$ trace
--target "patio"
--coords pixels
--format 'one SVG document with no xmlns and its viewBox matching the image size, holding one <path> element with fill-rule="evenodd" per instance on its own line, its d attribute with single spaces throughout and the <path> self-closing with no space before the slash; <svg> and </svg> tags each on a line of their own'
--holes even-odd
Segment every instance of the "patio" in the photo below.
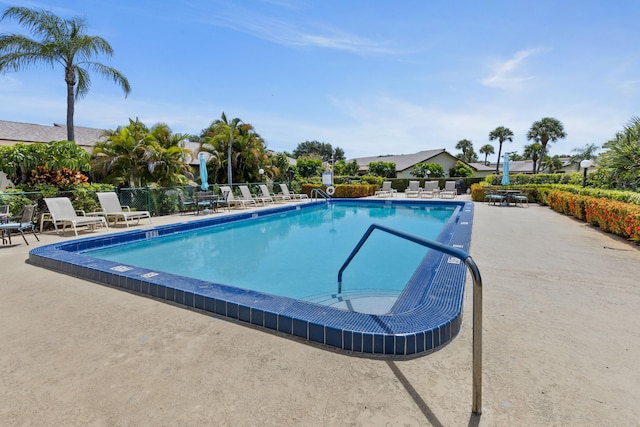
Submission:
<svg viewBox="0 0 640 427">
<path fill-rule="evenodd" d="M 640 417 L 640 334 L 636 326 L 640 321 L 640 248 L 534 203 L 527 209 L 500 209 L 476 202 L 471 254 L 481 270 L 484 287 L 483 374 L 483 415 L 471 416 L 471 278 L 467 279 L 464 323 L 460 335 L 441 351 L 419 358 L 393 361 L 350 356 L 164 303 L 25 264 L 29 248 L 69 238 L 45 232 L 38 241 L 0 247 L 3 278 L 0 287 L 1 348 L 0 420 L 3 425 L 266 425 L 283 426 L 462 425 L 501 426 L 524 425 L 633 425 Z M 154 217 L 154 225 L 199 218 L 193 215 Z M 81 236 L 107 233 L 99 229 L 93 233 L 81 232 Z"/>
</svg>

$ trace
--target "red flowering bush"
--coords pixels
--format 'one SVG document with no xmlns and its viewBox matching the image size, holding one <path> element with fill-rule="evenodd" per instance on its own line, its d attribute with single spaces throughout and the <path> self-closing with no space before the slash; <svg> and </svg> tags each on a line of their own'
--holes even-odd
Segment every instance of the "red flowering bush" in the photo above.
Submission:
<svg viewBox="0 0 640 427">
<path fill-rule="evenodd" d="M 32 172 L 32 176 L 30 182 L 31 185 L 42 184 L 47 184 L 52 185 L 59 189 L 67 189 L 76 185 L 88 183 L 88 177 L 78 171 L 77 171 L 66 168 L 62 168 L 59 170 L 50 170 L 43 166 L 39 166 L 34 170 Z"/>
<path fill-rule="evenodd" d="M 599 227 L 604 231 L 612 233 L 640 243 L 640 206 L 632 204 L 619 202 L 606 199 L 580 195 L 559 191 L 550 191 L 547 199 L 549 206 L 555 210 L 588 222 Z"/>
</svg>

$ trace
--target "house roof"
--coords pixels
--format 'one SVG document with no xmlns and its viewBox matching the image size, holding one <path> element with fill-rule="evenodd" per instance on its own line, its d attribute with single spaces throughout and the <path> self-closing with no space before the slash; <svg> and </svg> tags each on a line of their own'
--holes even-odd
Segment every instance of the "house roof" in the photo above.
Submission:
<svg viewBox="0 0 640 427">
<path fill-rule="evenodd" d="M 509 174 L 522 173 L 532 173 L 533 167 L 533 163 L 531 160 L 517 161 L 513 161 L 509 160 Z M 491 171 L 495 171 L 496 167 L 496 163 L 489 163 L 488 165 L 483 162 L 478 162 L 468 164 L 480 172 Z M 502 172 L 502 162 L 500 162 L 499 171 Z"/>
<path fill-rule="evenodd" d="M 48 143 L 52 141 L 56 141 L 67 140 L 67 129 L 66 125 L 58 124 L 53 123 L 53 126 L 7 121 L 0 120 L 0 141 L 6 141 L 30 143 Z M 75 134 L 75 141 L 77 145 L 85 147 L 92 147 L 98 141 L 104 139 L 105 130 L 78 126 L 74 126 Z"/>
<path fill-rule="evenodd" d="M 416 164 L 424 162 L 435 157 L 440 154 L 444 153 L 448 154 L 445 149 L 436 149 L 434 150 L 427 150 L 412 154 L 392 155 L 385 155 L 370 157 L 357 158 L 353 159 L 358 163 L 359 167 L 367 167 L 372 162 L 378 162 L 382 161 L 395 163 L 397 172 L 412 168 Z"/>
</svg>

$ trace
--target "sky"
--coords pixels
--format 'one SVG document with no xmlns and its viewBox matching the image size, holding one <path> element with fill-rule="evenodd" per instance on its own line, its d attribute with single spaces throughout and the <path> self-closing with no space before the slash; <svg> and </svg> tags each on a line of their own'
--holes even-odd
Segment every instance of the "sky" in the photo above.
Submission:
<svg viewBox="0 0 640 427">
<path fill-rule="evenodd" d="M 126 99 L 119 86 L 93 73 L 91 91 L 75 104 L 75 125 L 113 130 L 138 117 L 147 126 L 166 122 L 175 133 L 198 134 L 225 113 L 228 119 L 237 118 L 252 125 L 271 150 L 292 152 L 300 142 L 316 140 L 343 149 L 347 158 L 409 153 L 442 148 L 455 155 L 457 141 L 469 139 L 477 153 L 484 144 L 494 144 L 495 152 L 488 160 L 497 161 L 498 143 L 487 138 L 498 125 L 513 130 L 514 142 L 504 142 L 503 151 L 522 153 L 531 124 L 547 116 L 562 121 L 567 137 L 549 146 L 549 154 L 568 154 L 589 144 L 602 145 L 640 113 L 640 33 L 637 28 L 640 0 L 581 1 L 411 0 L 393 2 L 378 0 L 183 0 L 179 2 L 158 0 L 88 0 L 0 1 L 0 10 L 15 6 L 49 10 L 63 18 L 82 17 L 87 23 L 87 34 L 104 37 L 114 49 L 114 56 L 93 58 L 120 71 L 129 79 L 132 91 Z M 63 69 L 40 63 L 25 70 L 0 74 L 0 120 L 49 125 L 66 122 L 66 90 Z M 0 33 L 30 34 L 13 20 L 0 21 Z"/>
</svg>

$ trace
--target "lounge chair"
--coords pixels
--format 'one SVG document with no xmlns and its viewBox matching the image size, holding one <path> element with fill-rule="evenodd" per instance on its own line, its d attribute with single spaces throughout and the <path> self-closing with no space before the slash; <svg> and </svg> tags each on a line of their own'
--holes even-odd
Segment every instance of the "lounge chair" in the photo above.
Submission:
<svg viewBox="0 0 640 427">
<path fill-rule="evenodd" d="M 407 189 L 405 189 L 405 195 L 407 198 L 412 197 L 419 197 L 421 192 L 420 184 L 419 181 L 409 181 L 409 185 Z"/>
<path fill-rule="evenodd" d="M 276 203 L 278 199 L 277 195 L 272 195 L 269 190 L 267 186 L 264 184 L 260 184 L 259 187 L 261 191 L 262 195 L 261 198 L 266 202 Z"/>
<path fill-rule="evenodd" d="M 440 192 L 438 181 L 426 181 L 424 185 L 424 189 L 421 192 L 419 196 L 421 198 L 433 198 L 437 196 Z"/>
<path fill-rule="evenodd" d="M 375 192 L 374 195 L 378 197 L 390 197 L 394 196 L 397 190 L 392 189 L 391 185 L 392 185 L 391 181 L 384 181 L 382 186 L 381 189 Z"/>
<path fill-rule="evenodd" d="M 11 232 L 15 231 L 19 232 L 27 245 L 29 244 L 25 236 L 24 231 L 30 230 L 39 242 L 39 239 L 35 232 L 35 226 L 33 221 L 37 205 L 25 205 L 23 208 L 19 222 L 12 222 L 0 224 L 0 230 L 2 233 L 3 245 L 5 240 L 5 235 L 8 240 L 11 245 Z"/>
<path fill-rule="evenodd" d="M 455 186 L 455 181 L 448 181 L 445 183 L 445 187 L 440 193 L 440 198 L 455 198 L 457 195 L 457 190 Z"/>
<path fill-rule="evenodd" d="M 49 220 L 53 223 L 55 229 L 58 234 L 63 234 L 67 226 L 71 226 L 76 236 L 78 235 L 77 230 L 77 226 L 89 226 L 93 228 L 96 225 L 101 225 L 108 229 L 107 219 L 102 216 L 86 216 L 84 211 L 75 211 L 68 197 L 58 197 L 56 198 L 43 198 L 50 214 Z M 62 226 L 62 231 L 57 227 Z M 79 212 L 83 215 L 78 215 Z"/>
<path fill-rule="evenodd" d="M 257 206 L 256 201 L 252 198 L 248 200 L 243 197 L 236 198 L 233 193 L 229 186 L 221 186 L 220 189 L 225 198 L 228 207 L 235 206 L 240 206 L 244 209 L 247 204 L 251 204 Z"/>
<path fill-rule="evenodd" d="M 130 207 L 125 205 L 121 205 L 117 195 L 115 192 L 99 192 L 97 194 L 101 207 L 101 211 L 91 213 L 90 215 L 104 215 L 107 219 L 113 218 L 113 225 L 115 226 L 118 220 L 123 220 L 128 228 L 130 220 L 136 220 L 136 225 L 141 219 L 145 218 L 149 219 L 149 223 L 151 224 L 151 214 L 147 211 L 131 211 Z"/>
<path fill-rule="evenodd" d="M 279 184 L 281 190 L 284 197 L 288 197 L 293 200 L 294 199 L 300 199 L 298 200 L 304 199 L 308 199 L 308 195 L 303 193 L 296 193 L 290 192 L 286 184 Z"/>
<path fill-rule="evenodd" d="M 273 199 L 269 196 L 268 198 L 261 196 L 252 195 L 252 194 L 248 186 L 245 185 L 239 186 L 239 187 L 241 191 L 243 201 L 244 200 L 254 200 L 254 202 L 259 202 L 263 204 L 261 205 L 264 205 L 269 201 L 273 202 Z"/>
</svg>

